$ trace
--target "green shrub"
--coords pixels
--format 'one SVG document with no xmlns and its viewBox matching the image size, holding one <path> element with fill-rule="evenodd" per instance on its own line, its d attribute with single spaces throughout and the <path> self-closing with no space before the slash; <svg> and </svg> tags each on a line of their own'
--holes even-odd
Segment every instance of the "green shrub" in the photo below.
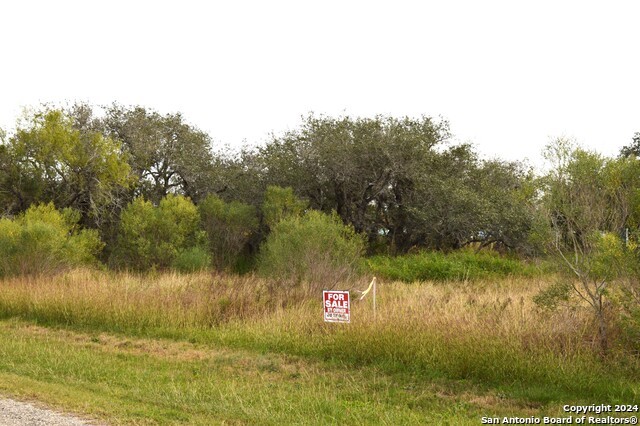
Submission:
<svg viewBox="0 0 640 426">
<path fill-rule="evenodd" d="M 333 288 L 337 283 L 348 279 L 355 273 L 365 246 L 363 237 L 355 233 L 352 227 L 344 225 L 336 214 L 327 215 L 317 211 L 311 211 L 302 217 L 292 216 L 277 223 L 263 245 L 258 260 L 258 270 L 262 275 L 291 284 L 306 282 L 313 288 Z"/>
<path fill-rule="evenodd" d="M 241 259 L 241 253 L 253 234 L 257 229 L 259 224 L 257 215 L 254 207 L 240 202 L 234 202 L 226 203 L 215 195 L 209 195 L 202 201 L 198 207 L 201 219 L 201 225 L 206 233 L 209 247 L 215 266 L 219 269 L 237 269 Z"/>
<path fill-rule="evenodd" d="M 9 276 L 27 274 L 38 274 L 51 273 L 77 266 L 97 263 L 96 256 L 103 247 L 96 230 L 79 230 L 75 227 L 80 217 L 77 212 L 67 209 L 61 212 L 55 209 L 53 203 L 32 206 L 23 214 L 13 220 L 6 218 L 0 219 L 0 276 Z"/>
<path fill-rule="evenodd" d="M 464 250 L 446 254 L 441 252 L 424 252 L 396 257 L 386 256 L 373 256 L 365 261 L 366 267 L 375 274 L 390 279 L 411 282 L 432 280 L 436 281 L 455 280 L 470 280 L 518 275 L 531 276 L 537 273 L 536 268 L 516 259 L 501 256 L 494 252 L 477 252 Z"/>
<path fill-rule="evenodd" d="M 201 247 L 195 246 L 182 251 L 177 255 L 172 264 L 172 268 L 183 273 L 189 273 L 208 269 L 211 263 L 211 258 L 208 252 Z"/>
<path fill-rule="evenodd" d="M 148 201 L 138 198 L 131 202 L 122 213 L 119 233 L 118 248 L 114 254 L 114 263 L 137 270 L 147 270 L 153 268 L 167 269 L 171 266 L 179 253 L 200 244 L 198 231 L 199 217 L 198 211 L 194 204 L 188 198 L 171 194 L 161 200 L 159 206 L 155 207 Z"/>
<path fill-rule="evenodd" d="M 560 303 L 565 302 L 569 300 L 573 290 L 570 283 L 563 279 L 559 279 L 541 291 L 533 297 L 533 302 L 541 308 L 552 310 L 557 308 Z"/>
</svg>

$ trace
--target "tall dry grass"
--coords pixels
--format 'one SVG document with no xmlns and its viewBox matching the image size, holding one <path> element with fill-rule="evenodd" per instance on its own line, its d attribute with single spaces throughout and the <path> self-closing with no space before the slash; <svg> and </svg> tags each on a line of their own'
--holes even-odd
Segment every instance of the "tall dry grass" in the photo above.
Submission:
<svg viewBox="0 0 640 426">
<path fill-rule="evenodd" d="M 268 282 L 253 276 L 228 276 L 203 272 L 186 275 L 174 273 L 152 274 L 113 273 L 84 269 L 79 269 L 70 272 L 49 277 L 18 277 L 0 281 L 0 316 L 5 317 L 17 317 L 49 323 L 96 327 L 124 331 L 142 331 L 152 329 L 206 329 L 234 318 L 244 319 L 265 313 L 272 308 Z"/>
<path fill-rule="evenodd" d="M 384 369 L 426 377 L 441 377 L 470 380 L 487 385 L 510 386 L 523 392 L 538 389 L 540 399 L 566 394 L 586 396 L 605 395 L 610 399 L 638 393 L 638 387 L 624 381 L 640 372 L 637 359 L 623 356 L 604 361 L 599 358 L 589 311 L 578 307 L 547 311 L 538 308 L 531 300 L 547 283 L 544 278 L 510 278 L 494 281 L 407 284 L 398 282 L 380 283 L 377 289 L 377 311 L 374 318 L 370 295 L 362 301 L 353 301 L 351 324 L 332 324 L 322 322 L 321 294 L 309 296 L 309 287 L 281 290 L 272 283 L 253 276 L 212 275 L 208 273 L 141 275 L 77 270 L 50 278 L 17 278 L 0 281 L 0 317 L 17 317 L 42 323 L 187 339 L 200 339 L 221 344 L 335 360 L 355 365 L 374 365 Z M 364 280 L 343 286 L 364 289 Z"/>
<path fill-rule="evenodd" d="M 531 398 L 543 400 L 566 398 L 570 395 L 588 398 L 605 395 L 609 398 L 638 397 L 638 383 L 626 383 L 626 376 L 635 377 L 640 371 L 639 361 L 624 354 L 605 360 L 600 359 L 596 341 L 596 329 L 592 325 L 589 309 L 567 308 L 552 312 L 540 309 L 532 301 L 533 296 L 548 284 L 543 279 L 508 278 L 500 281 L 436 283 L 430 282 L 414 285 L 395 282 L 381 284 L 378 289 L 377 311 L 374 319 L 370 298 L 353 304 L 351 324 L 322 323 L 320 303 L 316 300 L 304 302 L 286 310 L 278 310 L 269 316 L 257 318 L 250 328 L 239 323 L 231 324 L 223 338 L 226 343 L 250 346 L 325 359 L 336 359 L 356 365 L 375 365 L 387 370 L 412 374 L 417 376 L 440 377 L 468 380 L 485 385 L 510 387 L 513 392 L 526 394 Z"/>
<path fill-rule="evenodd" d="M 263 327 L 302 333 L 325 332 L 327 325 L 321 321 L 320 293 L 313 297 L 305 287 L 278 289 L 275 283 L 252 275 L 234 276 L 203 272 L 186 275 L 171 273 L 144 275 L 80 269 L 50 277 L 19 277 L 0 281 L 0 316 L 9 317 L 14 316 L 46 322 L 128 329 L 163 328 L 182 329 L 207 328 L 234 320 L 244 321 L 250 318 L 256 329 Z M 533 296 L 547 284 L 543 278 L 509 278 L 498 281 L 437 283 L 430 282 L 414 285 L 397 282 L 379 284 L 377 294 L 377 313 L 374 321 L 370 294 L 364 301 L 357 301 L 357 292 L 353 292 L 353 322 L 348 326 L 352 333 L 391 331 L 407 341 L 428 332 L 430 336 L 446 341 L 478 339 L 483 342 L 489 337 L 497 342 L 509 342 L 525 350 L 548 351 L 562 355 L 591 350 L 593 333 L 586 310 L 568 309 L 551 312 L 539 309 L 532 301 Z M 357 284 L 341 286 L 356 289 Z"/>
<path fill-rule="evenodd" d="M 589 320 L 589 310 L 576 308 L 552 311 L 541 309 L 532 301 L 534 296 L 548 284 L 544 278 L 507 278 L 497 281 L 435 283 L 431 282 L 409 285 L 399 282 L 382 283 L 377 286 L 377 311 L 374 319 L 371 293 L 362 301 L 354 300 L 352 304 L 352 323 L 341 331 L 338 326 L 324 324 L 321 320 L 321 313 L 317 300 L 308 300 L 289 309 L 276 311 L 270 316 L 260 318 L 256 324 L 270 327 L 276 322 L 283 325 L 277 329 L 312 333 L 332 327 L 332 332 L 348 331 L 363 333 L 367 330 L 376 333 L 389 330 L 407 339 L 427 332 L 444 340 L 478 339 L 482 341 L 491 338 L 498 342 L 516 344 L 526 350 L 548 351 L 563 355 L 593 349 L 593 332 Z"/>
</svg>

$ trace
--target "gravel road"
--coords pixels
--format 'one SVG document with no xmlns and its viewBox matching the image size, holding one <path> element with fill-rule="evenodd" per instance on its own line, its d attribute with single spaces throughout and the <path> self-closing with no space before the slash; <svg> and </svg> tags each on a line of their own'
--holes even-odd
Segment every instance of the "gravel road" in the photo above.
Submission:
<svg viewBox="0 0 640 426">
<path fill-rule="evenodd" d="M 31 404 L 8 399 L 0 399 L 0 426 L 73 426 L 88 425 L 95 424 L 84 420 L 61 414 L 51 410 L 37 407 Z"/>
</svg>

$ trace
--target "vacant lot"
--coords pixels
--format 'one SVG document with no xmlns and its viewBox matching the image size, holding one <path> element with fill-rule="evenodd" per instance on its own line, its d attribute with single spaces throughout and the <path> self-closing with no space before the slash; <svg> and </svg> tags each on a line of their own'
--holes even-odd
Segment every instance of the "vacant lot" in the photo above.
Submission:
<svg viewBox="0 0 640 426">
<path fill-rule="evenodd" d="M 253 276 L 233 277 L 206 274 L 140 276 L 79 270 L 54 277 L 5 280 L 0 285 L 0 394 L 39 399 L 52 405 L 115 423 L 285 424 L 298 423 L 404 424 L 444 423 L 478 425 L 481 416 L 562 414 L 562 404 L 628 404 L 638 400 L 640 365 L 635 357 L 617 350 L 606 360 L 601 359 L 594 344 L 595 334 L 587 312 L 577 308 L 550 312 L 538 309 L 531 300 L 549 278 L 504 279 L 494 281 L 405 284 L 384 282 L 378 286 L 378 311 L 375 321 L 369 300 L 354 303 L 351 324 L 325 324 L 322 320 L 321 295 L 307 295 L 304 288 L 280 289 Z M 366 282 L 351 284 L 355 288 L 365 288 Z"/>
</svg>

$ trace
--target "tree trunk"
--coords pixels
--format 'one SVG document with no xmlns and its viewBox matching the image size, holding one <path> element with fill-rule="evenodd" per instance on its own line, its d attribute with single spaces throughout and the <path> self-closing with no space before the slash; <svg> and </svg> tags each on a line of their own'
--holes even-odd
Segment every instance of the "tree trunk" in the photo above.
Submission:
<svg viewBox="0 0 640 426">
<path fill-rule="evenodd" d="M 608 352 L 608 333 L 605 315 L 603 304 L 602 295 L 599 295 L 598 301 L 596 312 L 598 323 L 598 332 L 600 351 L 603 358 L 607 356 Z"/>
</svg>

